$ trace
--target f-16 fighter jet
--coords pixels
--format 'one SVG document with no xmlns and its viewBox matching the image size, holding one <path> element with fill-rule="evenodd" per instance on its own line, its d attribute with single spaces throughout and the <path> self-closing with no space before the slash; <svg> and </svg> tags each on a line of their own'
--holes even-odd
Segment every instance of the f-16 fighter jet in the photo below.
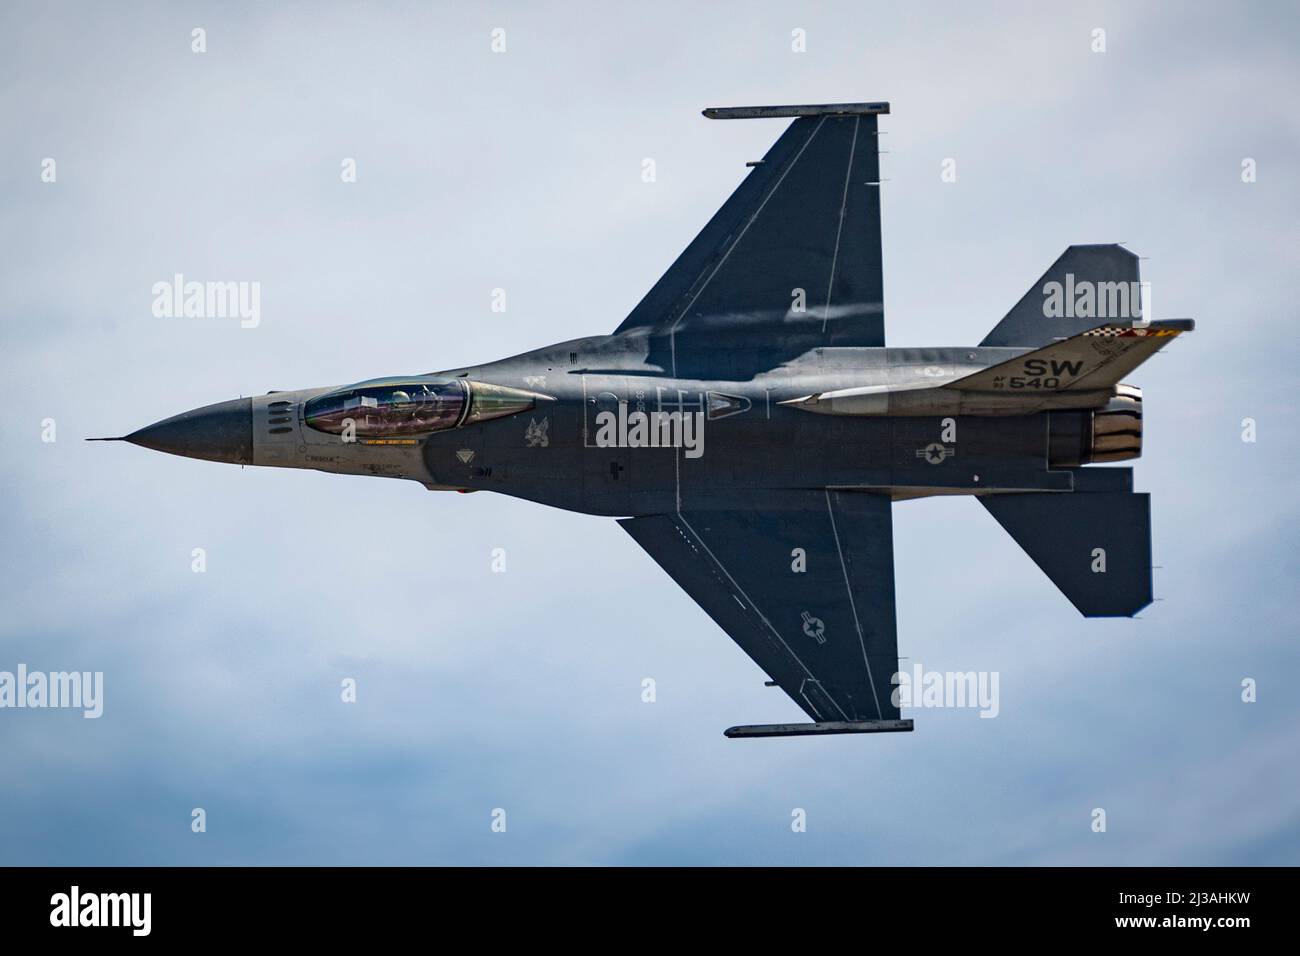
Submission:
<svg viewBox="0 0 1300 956">
<path fill-rule="evenodd" d="M 789 118 L 793 121 L 683 253 L 612 333 L 570 341 L 481 365 L 225 401 L 168 418 L 124 437 L 136 445 L 197 459 L 410 479 L 436 490 L 494 491 L 570 510 L 617 518 L 621 526 L 805 712 L 812 721 L 731 727 L 727 737 L 906 731 L 891 681 L 898 669 L 891 517 L 892 502 L 931 495 L 974 495 L 1085 617 L 1132 616 L 1152 600 L 1149 495 L 1133 491 L 1131 468 L 1089 467 L 1138 457 L 1142 443 L 1142 393 L 1123 379 L 1193 322 L 1144 320 L 1137 256 L 1118 245 L 1075 245 L 1065 251 L 976 346 L 887 348 L 883 316 L 878 119 L 890 106 L 876 103 L 708 109 L 708 119 Z"/>
</svg>

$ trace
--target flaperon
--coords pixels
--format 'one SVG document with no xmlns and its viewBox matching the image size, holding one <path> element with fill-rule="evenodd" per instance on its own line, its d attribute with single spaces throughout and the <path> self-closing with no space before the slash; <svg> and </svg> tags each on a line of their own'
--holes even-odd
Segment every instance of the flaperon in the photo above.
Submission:
<svg viewBox="0 0 1300 956">
<path fill-rule="evenodd" d="M 416 480 L 435 490 L 495 491 L 579 512 L 612 516 L 815 722 L 731 727 L 729 737 L 911 730 L 891 696 L 897 664 L 891 509 L 895 500 L 945 494 L 975 495 L 1085 616 L 1130 616 L 1151 602 L 1149 495 L 1133 492 L 1131 468 L 1088 468 L 1141 454 L 1142 392 L 1120 380 L 1193 322 L 1144 318 L 1137 256 L 1117 245 L 1072 245 L 976 347 L 887 348 L 884 339 L 877 119 L 888 103 L 706 109 L 709 118 L 789 117 L 794 121 L 680 257 L 613 333 L 571 341 L 483 365 L 227 401 L 171 417 L 125 437 L 137 445 L 194 458 Z"/>
</svg>

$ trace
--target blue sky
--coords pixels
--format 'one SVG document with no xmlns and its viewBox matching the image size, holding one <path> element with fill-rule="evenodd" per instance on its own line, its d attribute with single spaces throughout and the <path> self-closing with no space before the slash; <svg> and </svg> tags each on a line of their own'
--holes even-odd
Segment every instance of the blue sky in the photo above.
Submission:
<svg viewBox="0 0 1300 956">
<path fill-rule="evenodd" d="M 0 668 L 104 671 L 104 717 L 63 710 L 0 710 L 0 864 L 444 863 L 1251 864 L 1300 862 L 1300 657 L 1296 651 L 1296 264 L 1300 261 L 1297 12 L 1287 4 L 1254 4 L 1229 17 L 1211 4 L 755 5 L 99 5 L 15 4 L 0 12 L 0 361 L 9 397 L 0 485 Z M 976 343 L 1069 243 L 1123 241 L 1142 255 L 1158 318 L 1195 316 L 1199 326 L 1141 369 L 1147 434 L 1136 487 L 1152 492 L 1157 602 L 1134 621 L 1085 621 L 973 500 L 920 500 L 894 506 L 900 653 L 930 669 L 999 671 L 1002 713 L 918 710 L 914 734 L 728 742 L 728 725 L 799 718 L 798 711 L 614 523 L 493 496 L 428 493 L 417 484 L 218 465 L 84 441 L 234 396 L 460 366 L 615 327 L 781 131 L 781 121 L 710 123 L 704 106 L 889 99 L 883 168 L 886 333 L 894 345 Z M 151 286 L 174 275 L 261 282 L 262 323 L 154 318 Z M 343 678 L 358 680 L 358 703 L 339 702 Z M 192 28 L 207 29 L 207 53 L 191 53 Z M 207 833 L 190 832 L 193 807 L 207 810 Z M 490 573 L 492 549 L 505 548 L 508 572 Z M 1092 808 L 1107 809 L 1107 832 L 1090 831 Z M 1258 680 L 1258 702 L 1240 702 L 1245 677 Z M 657 703 L 641 703 L 642 678 L 656 679 Z M 357 159 L 358 182 L 339 182 L 346 157 Z M 207 550 L 207 573 L 191 573 L 193 548 Z M 494 27 L 506 29 L 507 52 L 489 51 Z M 508 290 L 507 313 L 489 309 L 496 287 Z M 794 807 L 807 811 L 807 833 L 790 831 Z M 943 159 L 957 160 L 957 182 L 940 182 Z M 490 832 L 495 807 L 507 810 L 507 832 Z M 40 181 L 45 157 L 57 160 L 57 182 Z M 1241 182 L 1242 159 L 1256 160 L 1257 182 Z M 1257 421 L 1258 441 L 1241 441 L 1242 419 Z M 806 30 L 807 53 L 791 52 L 793 29 Z M 656 160 L 657 182 L 641 181 L 643 158 Z"/>
</svg>

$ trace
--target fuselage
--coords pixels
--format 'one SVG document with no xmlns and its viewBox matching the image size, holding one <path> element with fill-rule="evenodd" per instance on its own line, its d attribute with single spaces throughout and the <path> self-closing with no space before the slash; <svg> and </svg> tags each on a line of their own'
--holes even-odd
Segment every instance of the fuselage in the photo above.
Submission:
<svg viewBox="0 0 1300 956">
<path fill-rule="evenodd" d="M 347 438 L 312 426 L 307 403 L 338 389 L 322 388 L 270 393 L 252 400 L 253 464 L 410 479 L 436 490 L 494 491 L 578 512 L 615 517 L 662 513 L 690 505 L 724 504 L 730 494 L 753 488 L 862 488 L 886 492 L 897 498 L 931 494 L 971 494 L 1007 490 L 1066 490 L 1070 460 L 1052 461 L 1051 420 L 1064 412 L 1011 415 L 825 415 L 782 404 L 812 393 L 875 386 L 927 386 L 952 380 L 1022 354 L 1023 348 L 818 348 L 744 379 L 678 377 L 651 359 L 635 338 L 615 335 L 572 340 L 483 365 L 442 371 L 427 378 L 485 384 L 545 396 L 527 409 L 488 420 L 467 422 L 422 435 L 374 434 Z"/>
</svg>

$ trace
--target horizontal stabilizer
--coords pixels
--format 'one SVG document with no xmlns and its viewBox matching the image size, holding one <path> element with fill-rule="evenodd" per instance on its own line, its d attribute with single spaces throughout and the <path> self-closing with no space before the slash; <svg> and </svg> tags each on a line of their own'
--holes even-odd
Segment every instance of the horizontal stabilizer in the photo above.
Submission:
<svg viewBox="0 0 1300 956">
<path fill-rule="evenodd" d="M 966 391 L 1032 394 L 1071 391 L 1091 391 L 1111 389 L 1139 365 L 1182 332 L 1193 330 L 1194 322 L 1188 319 L 1153 322 L 1145 326 L 1099 326 L 945 384 L 942 388 Z"/>
<path fill-rule="evenodd" d="M 1149 495 L 1129 492 L 1077 492 L 1069 493 L 1035 493 L 980 496 L 980 502 L 1085 617 L 1133 616 L 1152 601 L 1151 549 Z"/>
</svg>

